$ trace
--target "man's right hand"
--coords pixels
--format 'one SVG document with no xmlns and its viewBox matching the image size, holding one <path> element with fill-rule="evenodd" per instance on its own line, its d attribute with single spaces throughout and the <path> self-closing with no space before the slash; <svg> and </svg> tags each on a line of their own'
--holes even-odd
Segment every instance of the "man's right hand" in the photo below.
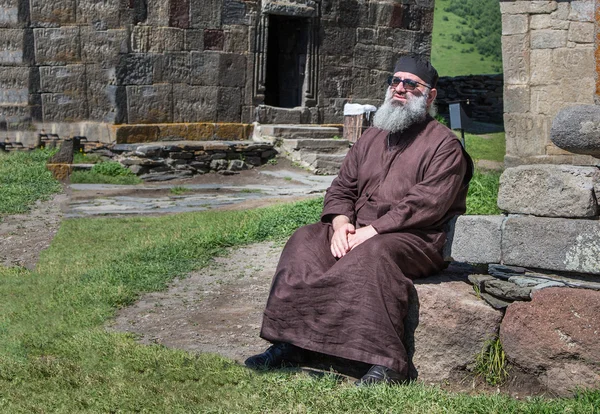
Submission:
<svg viewBox="0 0 600 414">
<path fill-rule="evenodd" d="M 355 233 L 355 226 L 350 223 L 350 219 L 346 216 L 342 215 L 337 215 L 332 221 L 334 233 L 332 237 L 330 246 L 333 256 L 339 258 L 343 257 L 350 249 L 347 235 Z"/>
</svg>

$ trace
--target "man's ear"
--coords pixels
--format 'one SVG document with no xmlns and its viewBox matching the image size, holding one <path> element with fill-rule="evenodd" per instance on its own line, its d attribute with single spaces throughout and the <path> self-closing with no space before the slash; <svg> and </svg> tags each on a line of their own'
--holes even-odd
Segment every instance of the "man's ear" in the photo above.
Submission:
<svg viewBox="0 0 600 414">
<path fill-rule="evenodd" d="M 427 100 L 427 106 L 429 107 L 437 97 L 437 89 L 433 88 L 431 89 L 430 89 Z"/>
</svg>

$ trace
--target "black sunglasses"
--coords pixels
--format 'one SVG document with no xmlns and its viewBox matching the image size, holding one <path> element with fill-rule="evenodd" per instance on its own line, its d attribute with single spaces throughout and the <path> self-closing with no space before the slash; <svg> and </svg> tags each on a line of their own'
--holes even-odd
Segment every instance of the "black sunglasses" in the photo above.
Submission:
<svg viewBox="0 0 600 414">
<path fill-rule="evenodd" d="M 412 91 L 416 89 L 419 85 L 424 86 L 428 88 L 432 88 L 429 85 L 422 83 L 409 79 L 402 79 L 397 77 L 391 76 L 390 75 L 387 81 L 388 85 L 393 87 L 395 88 L 401 83 L 403 83 L 404 88 L 408 91 Z"/>
</svg>

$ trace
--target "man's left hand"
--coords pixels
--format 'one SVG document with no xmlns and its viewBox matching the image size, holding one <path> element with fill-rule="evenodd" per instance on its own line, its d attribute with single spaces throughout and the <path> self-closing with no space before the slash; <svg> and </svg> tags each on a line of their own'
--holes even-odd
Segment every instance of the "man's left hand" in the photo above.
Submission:
<svg viewBox="0 0 600 414">
<path fill-rule="evenodd" d="M 348 239 L 350 250 L 354 249 L 354 248 L 362 243 L 367 240 L 378 234 L 376 230 L 370 225 L 368 226 L 357 229 L 354 234 L 348 234 Z"/>
</svg>

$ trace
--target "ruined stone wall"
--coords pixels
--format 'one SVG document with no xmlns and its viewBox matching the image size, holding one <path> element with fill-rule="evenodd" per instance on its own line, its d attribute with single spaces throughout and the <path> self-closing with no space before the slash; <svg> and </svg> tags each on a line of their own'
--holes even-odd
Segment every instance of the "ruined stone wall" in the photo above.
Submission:
<svg viewBox="0 0 600 414">
<path fill-rule="evenodd" d="M 79 135 L 107 142 L 115 140 L 115 124 L 130 124 L 229 122 L 248 123 L 258 119 L 262 122 L 341 123 L 344 102 L 379 103 L 383 95 L 386 76 L 398 55 L 407 53 L 429 55 L 433 15 L 433 0 L 378 1 L 364 0 L 292 0 L 286 1 L 194 0 L 0 0 L 0 139 L 32 141 L 41 131 L 65 137 Z M 264 106 L 268 53 L 269 17 L 274 15 L 306 19 L 308 25 L 305 76 L 301 106 L 292 110 Z"/>
<path fill-rule="evenodd" d="M 550 130 L 553 119 L 562 108 L 575 104 L 593 104 L 596 96 L 596 70 L 595 51 L 596 31 L 595 18 L 596 6 L 594 0 L 544 1 L 511 0 L 501 1 L 504 80 L 504 119 L 506 135 L 506 150 L 505 163 L 508 167 L 523 164 L 552 163 L 556 164 L 563 163 L 584 165 L 595 164 L 599 161 L 589 156 L 571 154 L 553 145 L 550 140 Z"/>
</svg>

